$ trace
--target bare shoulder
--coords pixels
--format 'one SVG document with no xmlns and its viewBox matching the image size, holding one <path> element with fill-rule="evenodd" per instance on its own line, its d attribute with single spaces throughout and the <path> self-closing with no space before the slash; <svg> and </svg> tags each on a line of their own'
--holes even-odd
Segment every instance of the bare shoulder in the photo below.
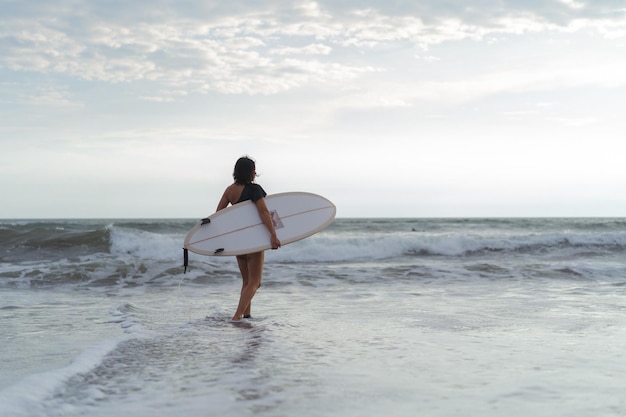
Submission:
<svg viewBox="0 0 626 417">
<path fill-rule="evenodd" d="M 224 194 L 227 198 L 229 203 L 232 204 L 236 204 L 239 199 L 240 198 L 243 191 L 244 186 L 239 184 L 234 183 L 227 187 L 224 193 Z"/>
<path fill-rule="evenodd" d="M 217 206 L 216 211 L 219 211 L 225 208 L 230 204 L 236 204 L 240 197 L 243 190 L 243 187 L 236 184 L 232 184 L 226 188 Z"/>
</svg>

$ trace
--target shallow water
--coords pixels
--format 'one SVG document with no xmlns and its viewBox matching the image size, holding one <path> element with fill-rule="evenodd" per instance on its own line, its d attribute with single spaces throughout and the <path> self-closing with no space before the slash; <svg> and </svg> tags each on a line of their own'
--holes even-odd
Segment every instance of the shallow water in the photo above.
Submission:
<svg viewBox="0 0 626 417">
<path fill-rule="evenodd" d="M 141 416 L 290 416 L 306 412 L 306 416 L 430 415 L 554 416 L 625 415 L 626 325 L 626 265 L 621 240 L 625 231 L 603 222 L 541 225 L 482 221 L 481 225 L 430 221 L 337 221 L 341 223 L 304 242 L 268 254 L 264 283 L 253 303 L 253 320 L 235 324 L 228 321 L 236 305 L 240 282 L 233 259 L 193 257 L 189 274 L 181 275 L 178 248 L 169 256 L 168 244 L 184 233 L 173 227 L 154 234 L 153 256 L 140 256 L 131 230 L 111 237 L 110 252 L 41 261 L 6 262 L 1 265 L 0 312 L 3 328 L 1 345 L 0 408 L 6 416 L 108 416 L 118 414 Z M 298 255 L 320 245 L 335 250 L 321 253 L 321 262 L 298 261 Z M 383 239 L 391 255 L 377 256 L 369 242 L 373 239 Z M 407 225 L 422 226 L 422 231 L 407 232 Z M 361 253 L 369 249 L 371 254 L 363 260 Z M 351 256 L 355 246 L 362 252 Z"/>
</svg>

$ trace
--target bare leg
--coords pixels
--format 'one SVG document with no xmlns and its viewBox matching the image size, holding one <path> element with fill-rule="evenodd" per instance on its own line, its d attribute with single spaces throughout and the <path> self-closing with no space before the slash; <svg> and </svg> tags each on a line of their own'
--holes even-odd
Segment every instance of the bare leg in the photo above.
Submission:
<svg viewBox="0 0 626 417">
<path fill-rule="evenodd" d="M 236 257 L 242 276 L 243 283 L 237 310 L 232 319 L 235 320 L 240 320 L 245 315 L 250 315 L 251 307 L 251 301 L 261 284 L 264 259 L 264 252 L 259 252 L 251 254 Z"/>
<path fill-rule="evenodd" d="M 248 281 L 248 255 L 239 255 L 237 257 L 236 256 L 239 268 L 242 278 L 242 286 L 241 293 L 246 288 Z M 250 304 L 244 313 L 244 317 L 250 316 L 251 302 Z"/>
</svg>

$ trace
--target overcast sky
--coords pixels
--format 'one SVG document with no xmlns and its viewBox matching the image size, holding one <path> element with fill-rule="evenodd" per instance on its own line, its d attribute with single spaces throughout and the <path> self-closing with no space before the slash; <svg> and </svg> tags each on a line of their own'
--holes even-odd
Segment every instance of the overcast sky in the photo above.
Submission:
<svg viewBox="0 0 626 417">
<path fill-rule="evenodd" d="M 622 1 L 545 0 L 413 1 L 364 0 L 290 1 L 0 0 L 0 218 L 153 217 L 201 218 L 213 212 L 224 188 L 232 181 L 233 164 L 240 155 L 250 155 L 257 161 L 258 181 L 268 192 L 307 191 L 325 195 L 338 206 L 338 217 L 626 216 L 626 35 L 626 3 Z"/>
</svg>

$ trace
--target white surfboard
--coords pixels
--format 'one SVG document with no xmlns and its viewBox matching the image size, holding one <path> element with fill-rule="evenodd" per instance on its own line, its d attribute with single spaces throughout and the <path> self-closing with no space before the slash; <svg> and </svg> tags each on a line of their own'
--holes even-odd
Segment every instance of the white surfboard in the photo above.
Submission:
<svg viewBox="0 0 626 417">
<path fill-rule="evenodd" d="M 189 232 L 184 241 L 184 248 L 192 252 L 204 255 L 227 256 L 247 254 L 266 250 L 271 248 L 271 244 L 269 232 L 261 220 L 256 205 L 251 201 L 246 201 L 228 207 L 213 214 L 206 219 L 205 224 L 201 221 Z M 289 192 L 269 195 L 264 199 L 270 212 L 277 235 L 282 245 L 288 244 L 303 239 L 320 231 L 329 225 L 334 219 L 337 210 L 334 204 L 325 198 L 315 194 L 302 192 Z"/>
</svg>

